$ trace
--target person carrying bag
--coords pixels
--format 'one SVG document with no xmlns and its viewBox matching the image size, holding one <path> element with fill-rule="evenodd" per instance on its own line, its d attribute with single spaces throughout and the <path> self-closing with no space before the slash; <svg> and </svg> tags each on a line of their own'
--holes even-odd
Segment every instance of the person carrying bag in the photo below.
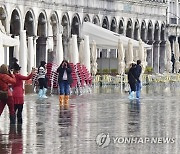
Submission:
<svg viewBox="0 0 180 154">
<path fill-rule="evenodd" d="M 7 93 L 8 97 L 6 99 L 2 99 L 1 97 L 0 104 L 0 117 L 4 109 L 6 104 L 8 105 L 10 116 L 10 124 L 15 124 L 15 119 L 14 104 L 12 95 L 12 91 L 9 88 L 9 84 L 14 84 L 16 83 L 16 79 L 15 76 L 14 76 L 12 71 L 9 71 L 8 73 L 8 69 L 7 65 L 3 64 L 0 67 L 0 89 L 6 93 Z M 1 94 L 2 96 L 2 93 Z"/>
</svg>

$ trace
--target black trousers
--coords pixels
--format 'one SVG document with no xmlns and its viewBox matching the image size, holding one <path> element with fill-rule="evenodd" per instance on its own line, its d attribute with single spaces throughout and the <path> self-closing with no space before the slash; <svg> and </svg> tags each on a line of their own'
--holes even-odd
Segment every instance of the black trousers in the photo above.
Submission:
<svg viewBox="0 0 180 154">
<path fill-rule="evenodd" d="M 38 80 L 40 89 L 47 88 L 47 80 L 48 82 L 47 78 L 39 78 Z"/>
<path fill-rule="evenodd" d="M 17 119 L 18 123 L 22 124 L 22 114 L 23 108 L 23 104 L 14 104 L 14 106 L 15 114 L 17 115 Z M 16 113 L 16 112 L 17 112 L 18 113 Z"/>
</svg>

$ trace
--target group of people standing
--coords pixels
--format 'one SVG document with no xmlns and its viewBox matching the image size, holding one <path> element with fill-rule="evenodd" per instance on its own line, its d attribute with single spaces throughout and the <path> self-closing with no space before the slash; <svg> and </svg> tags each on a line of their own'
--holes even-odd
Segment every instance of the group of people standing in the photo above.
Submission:
<svg viewBox="0 0 180 154">
<path fill-rule="evenodd" d="M 7 99 L 1 99 L 0 97 L 0 117 L 6 105 L 8 106 L 9 110 L 10 120 L 10 124 L 16 124 L 16 121 L 18 124 L 22 124 L 22 115 L 24 100 L 24 89 L 23 82 L 24 80 L 28 80 L 32 78 L 33 74 L 35 74 L 35 70 L 33 67 L 31 73 L 27 76 L 25 76 L 21 74 L 20 73 L 21 68 L 17 62 L 18 61 L 15 57 L 14 59 L 14 63 L 10 66 L 9 67 L 3 63 L 0 67 L 0 90 L 6 92 L 7 92 Z M 68 109 L 69 107 L 69 103 L 70 85 L 72 82 L 72 78 L 71 74 L 72 70 L 69 64 L 66 60 L 63 60 L 56 72 L 60 73 L 59 74 L 58 80 L 59 88 L 59 95 L 60 93 L 59 100 L 60 108 L 63 109 Z M 48 79 L 46 73 L 47 73 L 46 62 L 41 60 L 39 68 L 38 66 L 38 72 L 37 77 L 39 85 L 39 89 L 38 96 L 40 99 L 47 98 L 46 94 L 47 92 L 47 87 Z"/>
<path fill-rule="evenodd" d="M 20 70 L 21 68 L 17 63 L 17 58 L 15 62 L 11 67 L 8 68 L 8 66 L 4 64 L 3 63 L 0 67 L 0 90 L 8 92 L 7 93 L 8 98 L 4 100 L 0 100 L 0 115 L 1 115 L 4 109 L 6 104 L 8 105 L 10 117 L 10 124 L 15 124 L 17 119 L 17 121 L 18 124 L 22 124 L 22 113 L 24 101 L 24 93 L 23 84 L 23 80 L 28 80 L 33 77 L 32 76 L 35 70 L 33 68 L 31 72 L 28 76 L 24 76 L 20 74 Z"/>
<path fill-rule="evenodd" d="M 136 65 L 135 63 L 131 63 L 130 70 L 129 68 L 128 75 L 128 82 L 130 86 L 130 89 L 128 98 L 131 99 L 136 99 L 134 98 L 138 99 L 140 98 L 141 86 L 142 88 L 141 84 L 140 77 L 142 70 L 141 64 L 141 60 L 137 60 L 137 61 Z"/>
</svg>

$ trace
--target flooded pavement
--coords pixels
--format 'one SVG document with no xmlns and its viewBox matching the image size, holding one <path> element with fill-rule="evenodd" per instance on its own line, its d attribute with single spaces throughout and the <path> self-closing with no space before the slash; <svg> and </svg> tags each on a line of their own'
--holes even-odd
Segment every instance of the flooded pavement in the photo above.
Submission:
<svg viewBox="0 0 180 154">
<path fill-rule="evenodd" d="M 94 87 L 91 94 L 84 94 L 80 96 L 71 96 L 69 110 L 60 110 L 59 108 L 58 95 L 51 96 L 45 100 L 38 100 L 36 94 L 30 94 L 25 96 L 25 103 L 23 113 L 23 125 L 18 125 L 10 126 L 7 107 L 0 118 L 0 154 L 83 154 L 151 154 L 180 154 L 180 100 L 180 83 L 155 83 L 147 86 L 143 86 L 142 95 L 140 100 L 135 100 L 131 101 L 127 99 L 128 93 L 120 93 L 120 87 L 111 86 L 99 87 Z"/>
</svg>

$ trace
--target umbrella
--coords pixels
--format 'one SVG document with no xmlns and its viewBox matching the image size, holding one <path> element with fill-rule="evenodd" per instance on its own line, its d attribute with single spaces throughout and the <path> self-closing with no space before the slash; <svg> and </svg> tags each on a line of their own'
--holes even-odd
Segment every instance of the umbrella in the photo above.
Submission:
<svg viewBox="0 0 180 154">
<path fill-rule="evenodd" d="M 91 68 L 90 61 L 90 51 L 89 40 L 89 36 L 84 36 L 84 55 L 83 56 L 85 65 L 88 71 L 90 72 Z"/>
<path fill-rule="evenodd" d="M 174 52 L 175 56 L 175 69 L 176 73 L 178 73 L 180 68 L 179 57 L 179 45 L 177 41 L 175 41 L 175 52 L 174 50 L 175 54 Z"/>
<path fill-rule="evenodd" d="M 63 60 L 63 49 L 62 38 L 62 34 L 58 33 L 60 34 L 57 34 L 57 42 L 56 55 L 56 61 L 54 61 L 58 64 L 60 64 Z"/>
<path fill-rule="evenodd" d="M 120 74 L 124 74 L 125 68 L 125 64 L 124 60 L 125 56 L 123 45 L 120 39 L 118 42 L 118 73 Z"/>
<path fill-rule="evenodd" d="M 70 38 L 69 41 L 68 45 L 68 49 L 69 51 L 68 52 L 68 56 L 69 62 L 72 62 L 72 38 Z"/>
<path fill-rule="evenodd" d="M 97 72 L 97 61 L 96 63 L 97 57 L 97 52 L 96 43 L 93 39 L 91 46 L 91 56 L 92 58 L 91 71 L 94 76 Z"/>
<path fill-rule="evenodd" d="M 145 61 L 144 56 L 144 45 L 141 39 L 139 41 L 139 55 L 138 53 L 139 60 L 143 61 L 141 62 Z"/>
<path fill-rule="evenodd" d="M 83 62 L 84 58 L 83 60 L 84 48 L 84 41 L 83 39 L 80 43 L 79 50 L 79 62 L 82 64 L 84 64 L 84 60 Z"/>
<path fill-rule="evenodd" d="M 72 48 L 71 52 L 72 56 L 71 54 L 72 58 L 71 61 L 73 61 L 71 62 L 75 64 L 79 62 L 79 55 L 77 41 L 77 35 L 72 35 Z"/>
<path fill-rule="evenodd" d="M 172 67 L 171 56 L 171 48 L 169 40 L 168 40 L 166 44 L 166 61 L 167 59 L 166 66 L 166 70 L 167 72 L 171 72 L 172 71 Z"/>
<path fill-rule="evenodd" d="M 130 39 L 128 42 L 128 48 L 126 54 L 126 62 L 128 66 L 129 68 L 129 66 L 133 61 L 133 45 Z"/>
</svg>

